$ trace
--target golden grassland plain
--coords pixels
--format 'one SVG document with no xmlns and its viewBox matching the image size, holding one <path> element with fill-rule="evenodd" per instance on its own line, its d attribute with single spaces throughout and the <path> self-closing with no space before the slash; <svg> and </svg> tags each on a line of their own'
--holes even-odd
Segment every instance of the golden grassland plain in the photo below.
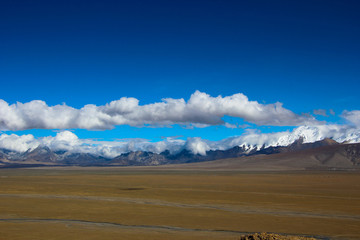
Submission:
<svg viewBox="0 0 360 240">
<path fill-rule="evenodd" d="M 38 169 L 0 169 L 0 239 L 129 239 L 238 239 L 243 234 L 255 232 L 266 232 L 295 235 L 310 236 L 327 239 L 360 239 L 360 172 L 278 172 L 190 171 L 161 170 L 141 168 L 40 168 Z"/>
</svg>

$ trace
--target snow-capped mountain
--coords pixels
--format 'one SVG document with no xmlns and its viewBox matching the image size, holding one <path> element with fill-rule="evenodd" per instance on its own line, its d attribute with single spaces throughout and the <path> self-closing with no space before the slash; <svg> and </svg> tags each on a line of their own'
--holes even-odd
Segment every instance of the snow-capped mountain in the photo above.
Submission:
<svg viewBox="0 0 360 240">
<path fill-rule="evenodd" d="M 268 155 L 286 153 L 296 153 L 310 149 L 320 149 L 323 147 L 334 147 L 332 151 L 337 147 L 341 150 L 341 156 L 348 162 L 355 166 L 360 165 L 360 144 L 341 144 L 331 139 L 325 139 L 311 143 L 306 143 L 304 138 L 301 137 L 288 146 L 264 146 L 260 147 L 256 146 L 252 147 L 238 146 L 225 150 L 211 150 L 207 151 L 203 154 L 198 153 L 196 154 L 186 149 L 174 154 L 167 150 L 163 152 L 158 153 L 143 151 L 135 151 L 121 154 L 113 158 L 107 158 L 97 155 L 86 153 L 76 153 L 69 151 L 53 151 L 47 147 L 40 146 L 35 149 L 21 153 L 4 149 L 0 149 L 0 166 L 5 167 L 44 166 L 136 166 L 141 166 L 188 163 L 210 161 L 221 159 L 235 158 L 258 155 Z"/>
<path fill-rule="evenodd" d="M 102 141 L 87 139 L 79 139 L 74 133 L 67 131 L 60 132 L 54 137 L 35 138 L 32 134 L 19 136 L 14 134 L 9 135 L 5 134 L 0 135 L 0 159 L 2 165 L 17 164 L 75 165 L 155 165 L 207 161 L 225 158 L 233 158 L 257 154 L 270 154 L 300 150 L 327 145 L 360 143 L 360 130 L 355 127 L 340 125 L 319 125 L 317 126 L 300 126 L 291 131 L 271 133 L 263 133 L 250 130 L 239 136 L 227 138 L 219 141 L 210 141 L 195 137 L 185 140 L 174 138 L 170 138 L 157 142 L 151 142 L 145 139 L 135 139 L 115 141 Z"/>
</svg>

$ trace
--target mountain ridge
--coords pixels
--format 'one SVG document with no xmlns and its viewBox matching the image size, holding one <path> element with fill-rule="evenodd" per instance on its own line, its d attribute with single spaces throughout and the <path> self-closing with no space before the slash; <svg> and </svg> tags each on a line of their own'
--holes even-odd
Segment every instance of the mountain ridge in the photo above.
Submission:
<svg viewBox="0 0 360 240">
<path fill-rule="evenodd" d="M 238 146 L 225 150 L 208 150 L 205 155 L 195 154 L 186 149 L 172 155 L 168 150 L 160 153 L 156 153 L 144 151 L 135 151 L 122 154 L 113 158 L 108 158 L 87 153 L 78 153 L 67 151 L 54 151 L 45 146 L 40 146 L 34 149 L 30 149 L 23 153 L 20 153 L 4 149 L 0 149 L 0 167 L 10 167 L 53 166 L 152 166 L 178 164 L 185 164 L 201 162 L 215 161 L 223 159 L 231 159 L 244 158 L 252 156 L 274 156 L 280 158 L 287 154 L 289 158 L 295 155 L 300 155 L 304 153 L 312 152 L 311 157 L 316 159 L 325 166 L 336 153 L 343 159 L 343 165 L 347 167 L 356 166 L 360 165 L 360 143 L 350 144 L 339 143 L 331 139 L 325 139 L 311 143 L 304 143 L 304 138 L 300 138 L 288 146 L 274 146 L 267 147 L 263 146 L 259 148 L 255 147 L 251 148 L 244 146 Z M 316 152 L 320 153 L 317 156 Z"/>
</svg>

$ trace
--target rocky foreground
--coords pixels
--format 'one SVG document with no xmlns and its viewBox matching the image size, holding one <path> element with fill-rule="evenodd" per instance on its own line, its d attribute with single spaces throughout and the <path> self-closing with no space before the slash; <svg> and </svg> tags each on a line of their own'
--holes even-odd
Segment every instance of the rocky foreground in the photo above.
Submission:
<svg viewBox="0 0 360 240">
<path fill-rule="evenodd" d="M 254 233 L 256 234 L 251 234 L 240 237 L 240 240 L 316 240 L 316 238 L 312 238 L 299 236 L 288 236 L 276 234 L 268 233 Z"/>
</svg>

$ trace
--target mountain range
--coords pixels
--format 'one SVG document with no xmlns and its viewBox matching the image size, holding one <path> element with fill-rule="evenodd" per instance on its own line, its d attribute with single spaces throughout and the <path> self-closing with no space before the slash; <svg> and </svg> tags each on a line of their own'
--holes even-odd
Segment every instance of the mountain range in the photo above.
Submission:
<svg viewBox="0 0 360 240">
<path fill-rule="evenodd" d="M 0 167 L 5 168 L 18 167 L 57 166 L 150 166 L 180 164 L 185 164 L 203 162 L 214 162 L 214 164 L 220 160 L 226 159 L 234 161 L 238 163 L 245 160 L 247 164 L 254 165 L 260 159 L 274 159 L 261 162 L 261 165 L 272 164 L 282 159 L 296 159 L 295 162 L 283 161 L 283 164 L 292 165 L 302 163 L 308 164 L 299 164 L 304 168 L 320 167 L 331 168 L 360 168 L 360 143 L 351 144 L 339 143 L 331 139 L 325 139 L 311 143 L 304 143 L 303 138 L 300 138 L 288 146 L 266 147 L 257 147 L 249 148 L 245 146 L 236 146 L 227 150 L 211 150 L 206 152 L 206 155 L 194 154 L 188 150 L 184 149 L 176 154 L 172 154 L 167 150 L 161 153 L 157 153 L 142 151 L 135 151 L 122 154 L 113 158 L 108 158 L 87 153 L 76 153 L 63 150 L 54 151 L 45 146 L 40 146 L 34 149 L 22 153 L 5 149 L 0 149 Z M 249 159 L 255 159 L 252 163 Z M 309 161 L 310 158 L 315 161 Z M 303 160 L 298 157 L 302 156 Z"/>
</svg>

